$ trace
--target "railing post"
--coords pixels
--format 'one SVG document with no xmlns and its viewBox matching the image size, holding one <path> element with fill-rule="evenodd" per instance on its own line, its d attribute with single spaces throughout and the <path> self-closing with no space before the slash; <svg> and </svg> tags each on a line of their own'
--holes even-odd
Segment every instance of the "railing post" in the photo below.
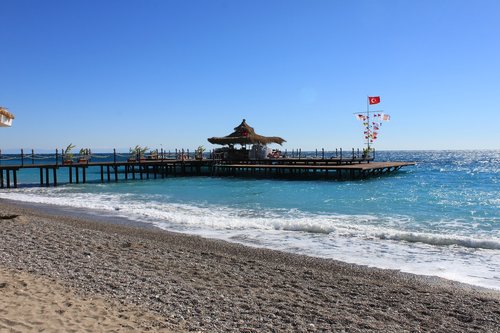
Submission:
<svg viewBox="0 0 500 333">
<path fill-rule="evenodd" d="M 325 159 L 325 152 L 323 147 L 322 150 L 322 159 Z"/>
<path fill-rule="evenodd" d="M 340 158 L 342 161 L 342 154 L 343 156 L 342 149 L 342 148 L 340 148 Z"/>
<path fill-rule="evenodd" d="M 56 166 L 58 166 L 59 161 L 58 160 L 58 155 L 59 153 L 57 147 L 56 149 L 56 153 L 55 158 L 56 162 Z"/>
<path fill-rule="evenodd" d="M 315 156 L 317 159 L 318 155 L 318 151 L 319 150 L 315 149 Z"/>
<path fill-rule="evenodd" d="M 352 148 L 352 159 L 356 158 L 355 157 L 355 150 L 356 149 Z"/>
<path fill-rule="evenodd" d="M 0 148 L 0 164 L 1 166 L 2 155 L 2 151 Z"/>
<path fill-rule="evenodd" d="M 24 166 L 24 152 L 22 148 L 21 149 L 21 165 Z"/>
<path fill-rule="evenodd" d="M 164 152 L 162 147 L 161 149 L 161 160 L 163 163 L 164 156 Z"/>
<path fill-rule="evenodd" d="M 116 164 L 116 150 L 114 147 L 113 152 L 113 156 L 114 164 Z"/>
<path fill-rule="evenodd" d="M 34 165 L 34 149 L 32 149 L 31 157 L 32 159 L 32 165 Z"/>
<path fill-rule="evenodd" d="M 301 148 L 299 148 L 298 153 L 298 157 L 300 160 L 301 156 Z"/>
</svg>

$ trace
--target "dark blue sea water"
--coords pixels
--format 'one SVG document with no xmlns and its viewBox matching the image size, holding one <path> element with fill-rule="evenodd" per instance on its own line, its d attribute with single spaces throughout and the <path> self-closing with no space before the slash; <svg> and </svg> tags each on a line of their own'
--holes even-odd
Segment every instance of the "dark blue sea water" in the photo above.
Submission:
<svg viewBox="0 0 500 333">
<path fill-rule="evenodd" d="M 415 161 L 418 165 L 404 168 L 395 174 L 366 180 L 346 181 L 312 181 L 195 177 L 177 178 L 98 184 L 65 185 L 55 188 L 45 188 L 25 186 L 15 190 L 0 191 L 0 198 L 92 209 L 98 214 L 117 215 L 152 224 L 160 228 L 227 240 L 253 246 L 270 248 L 373 266 L 441 277 L 500 290 L 500 151 L 411 151 L 377 152 L 377 160 Z M 19 178 L 26 183 L 37 183 L 38 175 L 33 171 L 23 171 Z M 95 179 L 99 177 L 96 169 L 89 177 Z"/>
</svg>

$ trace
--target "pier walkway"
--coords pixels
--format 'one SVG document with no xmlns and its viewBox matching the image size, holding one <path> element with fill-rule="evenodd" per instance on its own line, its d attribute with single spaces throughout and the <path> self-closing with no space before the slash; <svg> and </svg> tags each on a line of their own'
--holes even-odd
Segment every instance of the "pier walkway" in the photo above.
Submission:
<svg viewBox="0 0 500 333">
<path fill-rule="evenodd" d="M 405 166 L 416 165 L 412 162 L 375 162 L 372 158 L 368 159 L 354 156 L 347 158 L 337 157 L 327 158 L 323 157 L 315 158 L 282 158 L 259 160 L 227 161 L 213 158 L 193 159 L 164 158 L 125 160 L 119 161 L 115 155 L 111 161 L 89 161 L 69 163 L 65 163 L 56 156 L 50 162 L 36 163 L 34 159 L 23 159 L 20 164 L 14 157 L 7 163 L 0 160 L 0 188 L 18 188 L 20 170 L 39 169 L 33 172 L 39 180 L 40 186 L 56 186 L 62 182 L 60 173 L 63 169 L 64 183 L 87 183 L 89 179 L 88 174 L 89 170 L 98 175 L 94 182 L 115 182 L 121 180 L 148 179 L 154 179 L 172 176 L 222 176 L 264 178 L 311 179 L 325 179 L 342 180 L 361 179 L 394 172 Z"/>
</svg>

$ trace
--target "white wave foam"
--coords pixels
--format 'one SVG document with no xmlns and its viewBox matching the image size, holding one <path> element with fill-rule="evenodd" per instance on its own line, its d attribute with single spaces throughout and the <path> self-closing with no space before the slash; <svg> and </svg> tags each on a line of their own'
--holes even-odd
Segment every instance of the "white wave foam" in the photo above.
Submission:
<svg viewBox="0 0 500 333">
<path fill-rule="evenodd" d="M 66 206 L 112 212 L 121 216 L 147 222 L 164 227 L 168 225 L 171 228 L 206 228 L 224 230 L 243 230 L 247 229 L 270 230 L 279 230 L 308 233 L 327 234 L 336 237 L 400 241 L 412 243 L 421 243 L 434 246 L 457 246 L 468 248 L 496 250 L 500 250 L 500 238 L 466 237 L 462 235 L 446 234 L 435 234 L 420 232 L 413 232 L 397 229 L 398 224 L 402 221 L 408 222 L 408 217 L 401 216 L 387 217 L 380 217 L 368 215 L 316 214 L 305 213 L 295 209 L 269 209 L 265 210 L 239 209 L 214 205 L 200 206 L 156 201 L 160 198 L 156 195 L 143 195 L 139 197 L 129 194 L 66 193 L 62 190 L 50 189 L 30 189 L 6 193 L 0 193 L 0 198 L 54 205 Z"/>
</svg>

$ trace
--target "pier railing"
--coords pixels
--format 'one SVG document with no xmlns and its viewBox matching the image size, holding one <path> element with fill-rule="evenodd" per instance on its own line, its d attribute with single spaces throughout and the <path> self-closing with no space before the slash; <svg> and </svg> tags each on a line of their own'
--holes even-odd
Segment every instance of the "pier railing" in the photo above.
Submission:
<svg viewBox="0 0 500 333">
<path fill-rule="evenodd" d="M 195 150 L 183 149 L 166 150 L 162 149 L 153 150 L 146 154 L 119 153 L 114 148 L 112 152 L 106 153 L 93 153 L 89 148 L 82 154 L 65 154 L 63 149 L 55 149 L 54 153 L 36 153 L 34 149 L 28 150 L 20 149 L 19 153 L 15 153 L 3 154 L 0 148 L 0 165 L 21 165 L 19 166 L 53 164 L 59 165 L 76 164 L 84 164 L 93 161 L 121 163 L 122 162 L 136 162 L 140 163 L 144 161 L 157 160 L 188 160 L 199 159 L 200 155 Z M 302 160 L 309 159 L 336 160 L 344 162 L 348 161 L 369 162 L 375 160 L 375 150 L 371 150 L 368 154 L 362 150 L 353 148 L 348 150 L 337 148 L 334 150 L 317 149 L 310 151 L 303 151 L 299 148 L 296 149 L 280 151 L 277 155 L 266 158 L 265 160 L 294 159 Z M 224 154 L 218 153 L 214 150 L 200 154 L 202 159 L 207 159 L 221 162 L 225 162 Z M 257 159 L 248 159 L 248 161 L 254 161 Z"/>
</svg>

